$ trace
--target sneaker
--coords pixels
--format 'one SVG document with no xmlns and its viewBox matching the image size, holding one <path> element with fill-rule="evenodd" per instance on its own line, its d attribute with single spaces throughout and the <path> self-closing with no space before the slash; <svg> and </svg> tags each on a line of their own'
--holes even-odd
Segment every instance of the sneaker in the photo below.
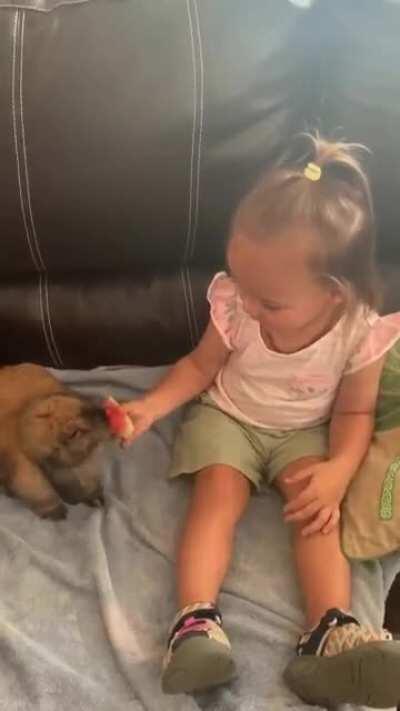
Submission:
<svg viewBox="0 0 400 711">
<path fill-rule="evenodd" d="M 380 708 L 389 708 L 397 705 L 400 700 L 400 644 L 385 630 L 376 630 L 359 624 L 357 620 L 339 610 L 329 610 L 316 628 L 301 638 L 298 647 L 298 657 L 289 664 L 285 671 L 284 676 L 289 688 L 308 703 L 319 705 L 324 707 L 344 703 Z"/>
<path fill-rule="evenodd" d="M 166 654 L 163 661 L 162 684 L 163 691 L 167 694 L 190 693 L 207 689 L 230 681 L 236 672 L 229 641 L 222 628 L 222 620 L 219 612 L 215 606 L 210 603 L 196 603 L 185 608 L 179 612 L 173 623 Z"/>
</svg>

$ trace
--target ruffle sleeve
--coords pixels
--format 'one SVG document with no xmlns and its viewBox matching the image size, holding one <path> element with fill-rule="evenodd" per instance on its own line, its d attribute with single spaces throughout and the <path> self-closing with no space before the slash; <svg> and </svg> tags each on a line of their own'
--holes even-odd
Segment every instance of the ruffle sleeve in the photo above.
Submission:
<svg viewBox="0 0 400 711">
<path fill-rule="evenodd" d="M 344 376 L 355 372 L 361 370 L 379 359 L 389 350 L 400 337 L 400 311 L 389 315 L 380 316 L 372 312 L 367 319 L 367 325 L 364 331 L 357 343 L 347 363 Z"/>
<path fill-rule="evenodd" d="M 207 296 L 210 306 L 210 315 L 213 323 L 220 335 L 224 343 L 229 350 L 234 350 L 234 336 L 237 331 L 240 317 L 240 298 L 234 281 L 224 272 L 220 272 L 215 275 L 208 289 Z"/>
</svg>

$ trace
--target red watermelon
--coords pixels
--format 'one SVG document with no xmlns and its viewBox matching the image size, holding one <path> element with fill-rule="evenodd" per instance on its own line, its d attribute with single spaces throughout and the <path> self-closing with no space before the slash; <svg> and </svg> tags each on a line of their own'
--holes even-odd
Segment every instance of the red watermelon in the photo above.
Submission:
<svg viewBox="0 0 400 711">
<path fill-rule="evenodd" d="M 114 435 L 122 439 L 129 439 L 134 431 L 134 427 L 131 419 L 115 399 L 109 396 L 104 403 L 104 407 L 110 429 Z"/>
</svg>

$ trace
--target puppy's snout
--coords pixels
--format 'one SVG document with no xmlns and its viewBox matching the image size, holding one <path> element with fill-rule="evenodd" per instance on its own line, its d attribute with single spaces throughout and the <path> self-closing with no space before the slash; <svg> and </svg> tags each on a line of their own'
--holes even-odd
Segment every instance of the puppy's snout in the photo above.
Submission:
<svg viewBox="0 0 400 711">
<path fill-rule="evenodd" d="M 90 432 L 90 428 L 89 424 L 86 424 L 82 421 L 73 421 L 65 427 L 64 434 L 64 438 L 66 441 L 71 440 L 76 440 L 82 437 L 86 433 Z"/>
<path fill-rule="evenodd" d="M 93 433 L 97 435 L 101 440 L 110 438 L 110 432 L 108 422 L 104 408 L 94 404 L 89 404 L 84 410 L 83 415 Z"/>
</svg>

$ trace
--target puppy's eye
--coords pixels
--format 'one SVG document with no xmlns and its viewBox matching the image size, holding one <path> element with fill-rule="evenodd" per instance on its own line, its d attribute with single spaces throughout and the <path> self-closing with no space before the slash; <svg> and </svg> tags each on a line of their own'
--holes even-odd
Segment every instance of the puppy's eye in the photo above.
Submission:
<svg viewBox="0 0 400 711">
<path fill-rule="evenodd" d="M 83 432 L 81 429 L 77 428 L 77 429 L 70 431 L 67 433 L 67 437 L 69 440 L 78 439 L 82 436 Z"/>
<path fill-rule="evenodd" d="M 47 419 L 51 416 L 50 415 L 49 411 L 39 411 L 36 413 L 36 417 L 39 419 Z"/>
</svg>

